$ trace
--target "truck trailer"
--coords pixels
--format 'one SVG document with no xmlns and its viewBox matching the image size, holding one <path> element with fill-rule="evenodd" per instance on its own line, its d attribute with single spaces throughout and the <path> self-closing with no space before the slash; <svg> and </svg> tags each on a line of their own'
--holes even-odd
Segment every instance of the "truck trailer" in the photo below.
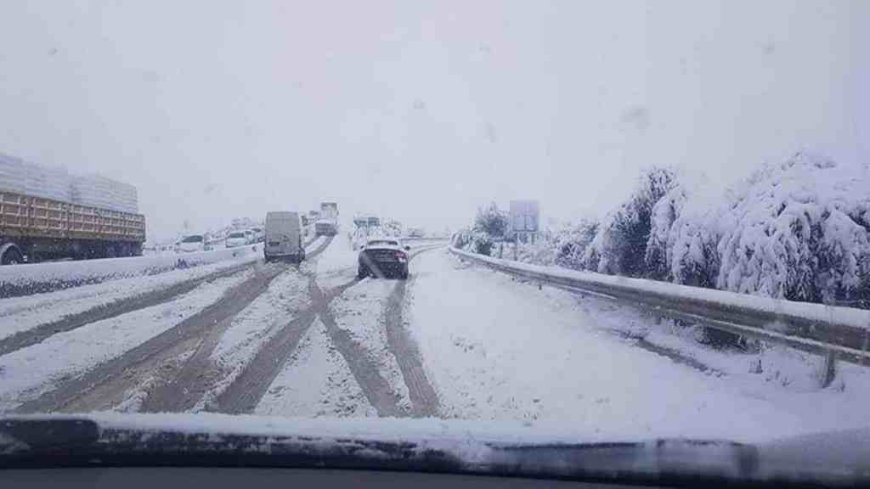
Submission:
<svg viewBox="0 0 870 489">
<path fill-rule="evenodd" d="M 145 234 L 145 217 L 138 213 L 137 192 L 133 186 L 97 175 L 83 175 L 71 174 L 61 167 L 49 167 L 30 163 L 15 157 L 0 153 L 0 264 L 11 264 L 40 261 L 46 259 L 66 258 L 85 259 L 141 255 Z"/>
<path fill-rule="evenodd" d="M 76 259 L 105 258 L 128 256 L 138 256 L 142 254 L 142 245 L 145 240 L 145 219 L 143 215 L 68 203 L 34 196 L 8 192 L 0 190 L 0 262 L 4 265 L 68 257 Z"/>
</svg>

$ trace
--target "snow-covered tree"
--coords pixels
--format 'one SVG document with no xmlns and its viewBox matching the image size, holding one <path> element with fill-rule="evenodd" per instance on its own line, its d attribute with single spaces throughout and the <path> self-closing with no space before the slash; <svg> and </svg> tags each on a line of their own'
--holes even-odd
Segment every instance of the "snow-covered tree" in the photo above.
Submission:
<svg viewBox="0 0 870 489">
<path fill-rule="evenodd" d="M 585 258 L 587 249 L 598 232 L 599 226 L 599 222 L 594 220 L 584 219 L 577 224 L 566 226 L 555 235 L 554 240 L 554 247 L 557 249 L 555 261 L 558 265 L 569 268 L 580 270 L 585 268 Z"/>
<path fill-rule="evenodd" d="M 679 217 L 686 200 L 686 191 L 674 182 L 673 188 L 654 204 L 651 211 L 650 228 L 649 238 L 646 245 L 644 261 L 647 277 L 658 280 L 671 280 L 671 275 L 670 265 L 671 261 L 671 251 L 669 239 L 673 224 Z"/>
<path fill-rule="evenodd" d="M 479 209 L 474 224 L 474 230 L 485 233 L 492 239 L 501 239 L 507 234 L 509 223 L 508 217 L 505 212 L 501 211 L 495 203 L 491 203 L 487 206 Z"/>
<path fill-rule="evenodd" d="M 681 284 L 715 289 L 719 272 L 720 261 L 717 249 L 719 241 L 718 218 L 711 209 L 697 213 L 683 212 L 674 222 L 668 235 L 667 246 L 667 259 L 669 270 L 669 280 Z"/>
<path fill-rule="evenodd" d="M 653 167 L 643 172 L 633 193 L 617 210 L 609 214 L 600 227 L 595 237 L 586 252 L 585 262 L 587 268 L 603 273 L 624 275 L 637 277 L 646 275 L 645 261 L 647 244 L 650 238 L 652 211 L 656 203 L 675 187 L 676 179 L 674 171 L 668 168 Z"/>
<path fill-rule="evenodd" d="M 754 174 L 735 193 L 726 213 L 720 212 L 721 237 L 717 249 L 721 263 L 716 286 L 723 289 L 802 301 L 823 302 L 858 301 L 867 296 L 867 278 L 870 271 L 870 173 L 867 166 L 838 164 L 821 156 L 799 153 L 780 164 L 766 166 Z"/>
</svg>

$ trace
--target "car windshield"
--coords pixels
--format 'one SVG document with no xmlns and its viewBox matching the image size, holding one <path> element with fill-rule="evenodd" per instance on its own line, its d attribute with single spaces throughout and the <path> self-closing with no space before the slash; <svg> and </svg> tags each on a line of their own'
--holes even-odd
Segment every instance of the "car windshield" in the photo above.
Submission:
<svg viewBox="0 0 870 489">
<path fill-rule="evenodd" d="M 419 447 L 445 446 L 469 468 L 504 444 L 552 446 L 683 441 L 733 443 L 756 449 L 806 435 L 831 434 L 848 454 L 870 445 L 870 0 L 474 0 L 269 0 L 79 1 L 19 0 L 0 2 L 0 461 L 4 450 L 3 418 L 29 414 L 79 415 L 141 426 L 273 434 L 279 425 L 310 439 L 387 438 Z M 414 449 L 416 467 L 440 471 L 439 458 Z M 501 467 L 529 467 L 521 450 L 499 461 Z M 800 480 L 805 463 L 790 459 L 779 465 Z M 829 457 L 812 462 L 838 473 L 870 474 L 842 469 Z M 867 432 L 863 443 L 847 434 Z"/>
</svg>

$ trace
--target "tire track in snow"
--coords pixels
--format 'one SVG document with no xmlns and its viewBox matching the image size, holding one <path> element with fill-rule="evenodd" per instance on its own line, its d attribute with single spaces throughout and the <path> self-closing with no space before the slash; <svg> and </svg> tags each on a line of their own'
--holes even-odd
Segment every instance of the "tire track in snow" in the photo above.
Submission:
<svg viewBox="0 0 870 489">
<path fill-rule="evenodd" d="M 196 347 L 209 332 L 211 328 L 220 327 L 241 311 L 266 289 L 273 279 L 289 268 L 278 264 L 258 265 L 252 277 L 226 291 L 220 299 L 193 316 L 121 355 L 99 365 L 80 376 L 64 382 L 34 400 L 26 402 L 17 408 L 15 412 L 85 411 L 103 408 L 112 398 L 117 397 L 136 385 L 139 378 L 133 373 L 153 370 L 166 361 Z"/>
<path fill-rule="evenodd" d="M 369 402 L 376 410 L 381 417 L 399 417 L 407 414 L 398 404 L 398 394 L 394 392 L 386 378 L 382 375 L 376 361 L 370 357 L 364 346 L 356 342 L 346 330 L 339 328 L 328 306 L 331 299 L 326 300 L 320 312 L 320 318 L 326 329 L 327 334 L 338 352 L 343 356 L 350 370 Z M 312 290 L 312 298 L 323 297 L 323 293 L 315 284 Z"/>
<path fill-rule="evenodd" d="M 387 334 L 391 352 L 395 356 L 412 400 L 412 412 L 408 413 L 399 404 L 399 394 L 393 391 L 389 383 L 381 373 L 377 362 L 371 358 L 365 347 L 355 341 L 347 330 L 339 328 L 328 306 L 335 294 L 323 306 L 320 317 L 333 344 L 344 359 L 369 402 L 382 417 L 390 416 L 394 417 L 411 415 L 420 416 L 436 415 L 437 409 L 437 397 L 425 377 L 416 347 L 409 337 L 403 337 L 393 328 L 387 328 Z M 401 301 L 403 300 L 406 281 L 400 281 L 391 297 L 401 290 L 398 314 L 392 313 L 392 318 L 386 321 L 397 321 L 401 327 Z M 424 252 L 444 246 L 440 244 L 422 247 L 410 253 L 409 260 Z M 312 290 L 312 296 L 322 293 L 316 285 Z M 390 308 L 389 298 L 384 307 Z M 390 340 L 391 330 L 394 338 Z"/>
<path fill-rule="evenodd" d="M 30 329 L 16 333 L 0 340 L 0 356 L 7 354 L 43 341 L 56 334 L 70 331 L 92 323 L 116 317 L 131 312 L 162 304 L 170 301 L 193 290 L 201 284 L 232 275 L 254 266 L 254 263 L 245 263 L 199 277 L 183 281 L 172 285 L 166 288 L 152 291 L 132 297 L 122 299 L 71 315 L 49 323 L 45 323 Z"/>
<path fill-rule="evenodd" d="M 359 282 L 355 279 L 332 290 L 325 294 L 321 293 L 312 274 L 309 278 L 309 288 L 311 295 L 311 305 L 284 326 L 269 340 L 262 346 L 253 359 L 225 390 L 217 396 L 215 405 L 210 410 L 218 412 L 234 414 L 252 413 L 297 347 L 302 338 L 328 303 L 346 289 Z"/>
<path fill-rule="evenodd" d="M 311 305 L 298 314 L 262 345 L 253 358 L 236 378 L 221 392 L 217 394 L 213 405 L 206 407 L 210 411 L 235 414 L 252 413 L 275 379 L 296 350 L 299 343 L 316 319 L 320 317 L 331 340 L 348 365 L 355 379 L 371 404 L 381 416 L 403 416 L 408 414 L 398 406 L 396 397 L 385 378 L 381 374 L 376 363 L 370 359 L 364 347 L 358 344 L 343 330 L 338 327 L 329 309 L 329 305 L 334 298 L 359 282 L 357 278 L 325 292 L 316 284 L 316 276 L 309 275 Z M 161 396 L 167 402 L 153 403 L 146 402 L 143 406 L 144 410 L 163 411 L 178 411 L 192 408 L 219 379 L 220 375 L 214 371 L 214 366 L 199 367 L 197 358 L 208 359 L 215 346 L 211 345 L 194 354 L 186 363 L 191 366 L 182 375 L 188 380 L 176 383 Z M 422 416 L 436 411 L 437 400 L 430 385 L 431 394 L 427 395 L 424 387 L 417 389 L 424 392 L 421 403 L 429 408 L 420 410 Z M 322 252 L 333 238 L 329 236 L 326 241 L 310 253 L 311 258 Z M 421 252 L 436 248 L 441 246 L 429 246 L 417 250 L 412 257 Z M 170 401 L 172 395 L 183 399 Z"/>
<path fill-rule="evenodd" d="M 141 411 L 152 412 L 183 411 L 191 409 L 226 375 L 212 360 L 212 354 L 226 331 L 232 324 L 235 314 L 210 329 L 196 346 L 193 355 L 186 359 L 173 378 L 157 383 L 155 387 L 148 392 L 141 407 Z M 306 332 L 316 314 L 309 320 L 308 316 L 313 306 L 301 313 L 298 317 L 282 328 L 278 335 L 285 333 L 275 345 L 271 340 L 260 350 L 265 350 L 270 346 L 278 351 L 258 352 L 252 363 L 256 372 L 266 370 L 262 365 L 263 359 L 276 354 L 286 348 L 294 349 L 301 335 L 295 336 L 296 331 Z M 248 388 L 233 387 L 237 382 L 232 382 L 225 392 L 217 397 L 218 411 L 222 411 L 225 403 L 233 411 L 241 409 L 245 412 L 252 396 L 259 391 L 259 382 L 252 382 L 250 378 L 241 379 L 244 374 L 244 370 L 239 380 Z M 308 260 L 314 259 L 329 246 L 334 237 L 330 236 L 308 253 Z M 315 238 L 306 243 L 306 247 L 319 238 Z M 264 288 L 260 293 L 266 292 Z"/>
<path fill-rule="evenodd" d="M 330 245 L 334 238 L 334 236 L 327 236 L 325 240 L 314 249 L 310 251 L 311 252 L 306 251 L 306 257 L 309 259 L 313 259 L 321 253 Z M 315 241 L 316 241 L 317 237 L 306 244 L 306 247 Z"/>
<path fill-rule="evenodd" d="M 389 296 L 385 305 L 384 318 L 388 347 L 396 360 L 407 388 L 412 405 L 411 415 L 415 417 L 438 417 L 439 403 L 437 395 L 426 375 L 416 343 L 405 326 L 403 319 L 403 312 L 407 282 L 401 281 Z"/>
</svg>

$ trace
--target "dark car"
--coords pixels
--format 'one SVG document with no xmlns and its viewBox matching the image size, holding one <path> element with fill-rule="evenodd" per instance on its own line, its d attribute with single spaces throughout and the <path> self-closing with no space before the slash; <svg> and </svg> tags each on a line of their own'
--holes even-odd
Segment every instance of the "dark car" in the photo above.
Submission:
<svg viewBox="0 0 870 489">
<path fill-rule="evenodd" d="M 360 279 L 370 276 L 383 278 L 392 277 L 407 279 L 409 274 L 408 262 L 410 246 L 402 246 L 398 240 L 378 238 L 369 240 L 359 253 L 358 264 L 358 275 Z"/>
</svg>

